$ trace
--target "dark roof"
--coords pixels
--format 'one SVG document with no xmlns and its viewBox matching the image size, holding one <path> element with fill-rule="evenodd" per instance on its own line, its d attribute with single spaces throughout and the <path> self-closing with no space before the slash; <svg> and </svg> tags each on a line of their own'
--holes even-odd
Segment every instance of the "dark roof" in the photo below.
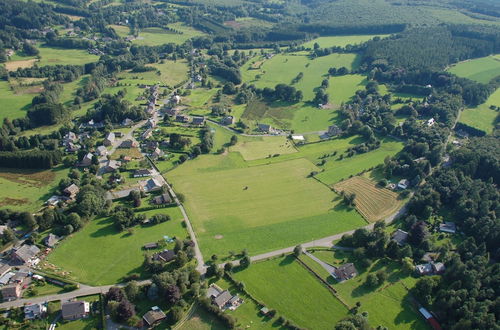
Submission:
<svg viewBox="0 0 500 330">
<path fill-rule="evenodd" d="M 204 123 L 205 122 L 205 118 L 203 117 L 193 117 L 192 122 L 195 125 L 199 125 Z"/>
<path fill-rule="evenodd" d="M 174 259 L 175 259 L 175 252 L 172 250 L 163 250 L 163 251 L 156 253 L 153 255 L 153 259 L 156 261 L 168 262 Z"/>
<path fill-rule="evenodd" d="M 357 271 L 353 263 L 347 263 L 335 269 L 335 273 L 336 275 L 338 280 L 341 281 L 349 279 L 357 275 Z"/>
<path fill-rule="evenodd" d="M 224 307 L 227 303 L 232 297 L 232 295 L 228 292 L 230 291 L 225 290 L 219 295 L 213 299 L 214 304 L 215 304 L 220 308 Z"/>
<path fill-rule="evenodd" d="M 151 173 L 149 169 L 139 169 L 134 172 L 134 175 L 150 175 Z"/>
<path fill-rule="evenodd" d="M 154 242 L 155 243 L 148 243 L 144 245 L 144 249 L 153 249 L 158 247 L 158 243 Z"/>
<path fill-rule="evenodd" d="M 169 194 L 166 193 L 155 197 L 152 199 L 152 203 L 158 205 L 163 204 L 167 204 L 172 202 L 172 200 Z"/>
<path fill-rule="evenodd" d="M 25 262 L 29 261 L 29 260 L 35 256 L 40 252 L 40 249 L 34 245 L 29 245 L 25 244 L 15 251 L 15 256 Z"/>
<path fill-rule="evenodd" d="M 85 306 L 86 302 L 84 301 L 75 301 L 73 302 L 67 302 L 62 304 L 62 317 L 66 319 L 67 318 L 69 318 L 86 314 Z"/>
<path fill-rule="evenodd" d="M 397 230 L 397 231 L 393 233 L 392 238 L 397 244 L 402 245 L 406 242 L 408 235 L 408 233 L 400 229 Z"/>
<path fill-rule="evenodd" d="M 4 286 L 1 290 L 2 295 L 4 299 L 10 297 L 18 297 L 18 286 L 19 285 L 16 284 L 12 285 Z"/>
<path fill-rule="evenodd" d="M 166 318 L 166 316 L 164 312 L 158 309 L 159 310 L 152 310 L 147 312 L 143 317 L 144 321 L 149 325 L 151 326 L 152 325 L 159 321 L 160 321 Z"/>
</svg>

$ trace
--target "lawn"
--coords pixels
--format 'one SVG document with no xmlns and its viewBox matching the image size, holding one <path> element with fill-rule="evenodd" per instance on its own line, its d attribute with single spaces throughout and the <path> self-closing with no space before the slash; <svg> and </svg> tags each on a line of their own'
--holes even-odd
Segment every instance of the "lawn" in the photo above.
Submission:
<svg viewBox="0 0 500 330">
<path fill-rule="evenodd" d="M 176 329 L 181 330 L 218 330 L 227 329 L 221 321 L 220 321 L 213 315 L 208 312 L 203 308 L 199 306 L 195 306 L 193 311 L 189 318 Z"/>
<path fill-rule="evenodd" d="M 139 33 L 139 37 L 132 41 L 134 44 L 143 45 L 153 46 L 165 44 L 170 43 L 181 44 L 190 39 L 194 37 L 204 35 L 204 33 L 191 27 L 185 25 L 181 23 L 175 23 L 168 26 L 182 33 L 177 33 L 171 32 L 161 28 L 154 27 L 142 29 Z M 119 33 L 124 34 L 123 30 Z"/>
<path fill-rule="evenodd" d="M 357 74 L 353 75 L 335 76 L 329 78 L 329 86 L 327 92 L 329 95 L 329 101 L 332 105 L 336 107 L 340 107 L 341 103 L 345 103 L 349 101 L 355 95 L 356 91 L 365 89 L 367 81 L 365 76 Z"/>
<path fill-rule="evenodd" d="M 448 71 L 458 76 L 467 78 L 482 83 L 486 84 L 494 78 L 500 75 L 500 55 L 492 55 L 489 56 L 457 63 L 449 68 Z"/>
<path fill-rule="evenodd" d="M 340 47 L 344 47 L 348 45 L 357 45 L 372 39 L 375 37 L 379 37 L 384 38 L 390 35 L 352 35 L 350 36 L 332 36 L 320 37 L 307 42 L 302 45 L 307 48 L 313 48 L 315 43 L 318 43 L 321 48 L 326 48 L 336 46 Z"/>
<path fill-rule="evenodd" d="M 283 136 L 274 136 L 254 138 L 249 138 L 243 139 L 243 137 L 239 136 L 239 140 L 244 140 L 239 142 L 234 146 L 230 148 L 230 150 L 240 152 L 245 160 L 251 160 L 265 158 L 277 154 L 284 154 L 295 153 L 297 151 L 292 142 Z"/>
<path fill-rule="evenodd" d="M 304 97 L 304 101 L 312 100 L 314 96 L 314 88 L 319 87 L 322 80 L 327 76 L 329 67 L 345 67 L 352 69 L 356 64 L 356 54 L 333 54 L 314 59 L 310 59 L 306 54 L 298 53 L 300 54 L 278 54 L 268 60 L 264 60 L 259 56 L 251 60 L 242 67 L 242 77 L 244 82 L 256 85 L 257 88 L 272 87 L 280 83 L 290 84 L 295 77 L 301 72 L 303 72 L 303 78 L 293 86 L 303 92 Z M 256 69 L 251 68 L 259 61 L 263 61 L 262 65 Z"/>
<path fill-rule="evenodd" d="M 9 208 L 18 211 L 27 211 L 34 212 L 40 209 L 43 204 L 53 193 L 61 179 L 66 177 L 69 170 L 59 167 L 52 170 L 31 170 L 0 168 L 0 208 Z"/>
<path fill-rule="evenodd" d="M 500 106 L 500 89 L 497 89 L 487 100 L 486 102 L 474 108 L 470 108 L 463 111 L 460 117 L 460 121 L 468 125 L 484 131 L 489 134 L 492 133 L 495 126 L 496 120 L 498 118 L 499 112 L 489 108 L 491 105 Z"/>
<path fill-rule="evenodd" d="M 372 222 L 380 220 L 385 218 L 396 212 L 401 206 L 403 201 L 399 199 L 397 193 L 388 189 L 379 187 L 375 182 L 366 178 L 358 176 L 356 176 L 338 183 L 334 187 L 336 191 L 340 192 L 342 191 L 350 194 L 354 193 L 356 195 L 355 200 L 355 204 L 356 208 L 367 221 Z"/>
<path fill-rule="evenodd" d="M 118 283 L 122 281 L 123 277 L 133 273 L 138 273 L 145 275 L 142 268 L 144 252 L 141 247 L 146 243 L 158 241 L 165 236 L 185 238 L 187 234 L 181 223 L 182 216 L 178 208 L 165 208 L 141 212 L 149 217 L 157 213 L 169 214 L 172 220 L 153 226 L 143 227 L 137 226 L 133 228 L 133 233 L 119 232 L 115 229 L 113 222 L 110 218 L 101 218 L 93 220 L 80 231 L 65 240 L 48 256 L 45 268 L 52 269 L 51 264 L 69 272 L 72 279 L 92 285 L 100 285 Z"/>
<path fill-rule="evenodd" d="M 185 205 L 199 239 L 202 250 L 207 255 L 218 254 L 227 255 L 229 250 L 240 251 L 245 248 L 252 254 L 256 254 L 292 245 L 359 227 L 366 222 L 354 211 L 346 209 L 337 203 L 332 201 L 336 196 L 330 189 L 311 178 L 307 178 L 309 173 L 317 169 L 314 165 L 305 159 L 299 159 L 263 166 L 247 167 L 239 154 L 232 152 L 226 155 L 202 156 L 169 172 L 167 179 L 173 183 L 176 190 L 187 196 Z"/>
<path fill-rule="evenodd" d="M 271 309 L 276 309 L 278 313 L 293 321 L 297 325 L 311 329 L 331 329 L 338 321 L 346 316 L 347 310 L 318 280 L 290 256 L 253 264 L 249 268 L 234 275 L 238 280 L 243 282 L 247 290 L 258 299 L 263 301 Z"/>
</svg>

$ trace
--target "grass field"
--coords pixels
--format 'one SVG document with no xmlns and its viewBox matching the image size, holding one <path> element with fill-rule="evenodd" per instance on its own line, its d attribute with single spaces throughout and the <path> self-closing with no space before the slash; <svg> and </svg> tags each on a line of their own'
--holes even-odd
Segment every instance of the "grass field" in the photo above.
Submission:
<svg viewBox="0 0 500 330">
<path fill-rule="evenodd" d="M 66 177 L 68 173 L 68 169 L 57 168 L 52 170 L 45 170 L 41 171 L 29 170 L 0 168 L 0 208 L 9 208 L 18 211 L 35 211 L 39 210 L 45 201 L 51 196 L 57 185 L 62 178 Z"/>
<path fill-rule="evenodd" d="M 482 130 L 489 134 L 492 133 L 495 126 L 496 120 L 498 118 L 499 112 L 489 108 L 491 105 L 500 106 L 500 89 L 497 89 L 488 99 L 485 103 L 480 105 L 475 108 L 470 108 L 463 111 L 460 117 L 460 121 L 468 125 Z"/>
<path fill-rule="evenodd" d="M 180 34 L 171 32 L 161 28 L 152 27 L 150 28 L 146 28 L 140 31 L 138 38 L 132 41 L 134 44 L 143 45 L 153 46 L 165 44 L 170 43 L 181 44 L 190 39 L 194 37 L 204 35 L 204 33 L 191 27 L 185 25 L 181 23 L 175 23 L 168 26 L 178 31 L 183 32 Z M 125 35 L 125 29 L 119 29 L 121 35 Z"/>
<path fill-rule="evenodd" d="M 156 71 L 152 71 L 136 73 L 128 71 L 118 75 L 121 83 L 134 85 L 139 84 L 145 84 L 150 85 L 159 83 L 163 85 L 173 86 L 187 79 L 188 68 L 187 61 L 183 60 L 172 61 L 170 60 L 163 60 L 163 63 L 159 63 L 148 65 L 159 70 L 160 74 Z"/>
<path fill-rule="evenodd" d="M 306 327 L 310 329 L 331 329 L 334 324 L 346 316 L 347 310 L 327 289 L 291 256 L 253 264 L 249 268 L 234 275 L 238 280 L 243 282 L 249 292 L 267 304 L 268 308 L 276 309 L 280 313 L 301 327 Z"/>
<path fill-rule="evenodd" d="M 467 78 L 483 83 L 488 83 L 492 79 L 500 75 L 500 55 L 493 55 L 485 57 L 461 62 L 450 67 L 448 71 L 458 76 Z"/>
<path fill-rule="evenodd" d="M 253 59 L 243 66 L 242 71 L 242 77 L 244 82 L 254 84 L 259 88 L 268 87 L 273 87 L 279 83 L 290 84 L 293 79 L 302 71 L 304 75 L 303 78 L 293 86 L 303 92 L 305 102 L 314 98 L 314 88 L 319 87 L 322 81 L 326 76 L 330 67 L 335 67 L 339 68 L 343 66 L 352 69 L 356 64 L 356 54 L 333 54 L 312 60 L 308 58 L 306 53 L 302 54 L 279 54 L 268 60 L 264 60 L 260 56 Z M 251 68 L 259 61 L 263 61 L 259 69 L 255 69 Z"/>
<path fill-rule="evenodd" d="M 357 74 L 355 75 L 349 75 L 330 77 L 329 80 L 329 86 L 327 92 L 329 95 L 329 101 L 333 106 L 338 107 L 343 103 L 348 102 L 355 94 L 357 90 L 361 90 L 365 88 L 367 82 L 366 77 L 362 75 Z"/>
<path fill-rule="evenodd" d="M 271 155 L 280 154 L 285 154 L 297 152 L 297 150 L 291 142 L 286 137 L 282 136 L 271 137 L 249 138 L 240 142 L 236 145 L 230 148 L 231 151 L 236 151 L 240 152 L 245 160 L 251 160 L 265 158 Z M 239 136 L 240 140 L 243 137 Z"/>
<path fill-rule="evenodd" d="M 15 94 L 10 85 L 8 81 L 0 81 L 0 97 L 2 104 L 0 112 L 0 118 L 3 123 L 3 119 L 6 118 L 12 119 L 24 117 L 28 109 L 31 104 L 32 99 L 34 95 L 30 94 Z"/>
<path fill-rule="evenodd" d="M 216 317 L 209 313 L 203 308 L 199 306 L 196 306 L 193 312 L 189 318 L 179 327 L 176 329 L 183 330 L 220 330 L 227 329 Z"/>
<path fill-rule="evenodd" d="M 357 45 L 372 39 L 377 36 L 383 38 L 389 35 L 351 35 L 349 36 L 334 36 L 320 37 L 312 40 L 303 44 L 304 47 L 312 49 L 315 43 L 319 44 L 321 48 L 326 48 L 336 46 L 340 47 L 344 47 L 348 45 Z"/>
<path fill-rule="evenodd" d="M 118 232 L 115 228 L 112 220 L 108 218 L 100 218 L 92 221 L 81 230 L 63 241 L 47 258 L 49 265 L 45 267 L 51 270 L 50 263 L 70 273 L 70 277 L 83 283 L 98 285 L 120 283 L 123 277 L 133 273 L 139 273 L 143 275 L 142 265 L 144 252 L 141 247 L 146 243 L 158 241 L 165 236 L 185 238 L 187 234 L 181 223 L 182 216 L 178 208 L 164 208 L 143 212 L 148 217 L 158 213 L 169 214 L 172 220 L 154 226 L 142 227 L 138 226 L 133 228 L 133 235 L 126 232 Z"/>
<path fill-rule="evenodd" d="M 231 152 L 227 155 L 211 156 L 203 156 L 171 171 L 168 176 L 177 191 L 181 192 L 188 197 L 185 204 L 200 241 L 200 246 L 206 255 L 218 254 L 227 255 L 230 250 L 239 251 L 245 248 L 252 254 L 260 253 L 359 227 L 365 222 L 355 211 L 350 211 L 332 201 L 337 196 L 325 186 L 306 176 L 317 167 L 305 159 L 301 159 L 264 166 L 256 166 L 248 168 L 239 154 Z"/>
<path fill-rule="evenodd" d="M 358 176 L 356 176 L 338 183 L 334 187 L 336 191 L 340 192 L 342 191 L 351 194 L 356 194 L 355 201 L 356 208 L 363 216 L 367 221 L 372 222 L 386 218 L 398 210 L 402 203 L 402 200 L 398 200 L 398 194 L 388 189 L 379 187 L 376 183 L 366 178 Z"/>
<path fill-rule="evenodd" d="M 69 49 L 49 47 L 41 45 L 43 46 L 39 46 L 40 55 L 41 59 L 36 63 L 40 66 L 61 64 L 62 65 L 80 65 L 88 63 L 95 62 L 99 60 L 99 56 L 94 55 L 90 54 L 85 50 L 79 49 Z"/>
</svg>

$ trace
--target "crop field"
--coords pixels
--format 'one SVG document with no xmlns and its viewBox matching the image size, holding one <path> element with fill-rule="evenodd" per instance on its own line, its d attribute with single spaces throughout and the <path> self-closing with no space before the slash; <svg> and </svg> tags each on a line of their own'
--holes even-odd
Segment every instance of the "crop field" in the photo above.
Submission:
<svg viewBox="0 0 500 330">
<path fill-rule="evenodd" d="M 182 44 L 187 40 L 197 36 L 201 36 L 205 34 L 204 33 L 191 27 L 184 25 L 180 23 L 175 23 L 168 26 L 182 33 L 174 33 L 161 28 L 152 27 L 150 28 L 146 28 L 140 31 L 138 38 L 132 41 L 134 44 L 143 45 L 153 46 L 165 44 L 169 43 Z M 125 32 L 121 31 L 122 35 Z"/>
<path fill-rule="evenodd" d="M 318 43 L 321 48 L 326 48 L 336 46 L 340 47 L 344 47 L 348 45 L 357 45 L 372 39 L 376 37 L 384 38 L 390 35 L 352 35 L 348 36 L 334 36 L 320 37 L 309 41 L 303 44 L 304 47 L 312 49 L 315 43 Z"/>
<path fill-rule="evenodd" d="M 474 108 L 470 108 L 463 111 L 460 117 L 460 121 L 468 125 L 482 130 L 489 134 L 493 133 L 492 132 L 499 114 L 499 112 L 488 108 L 492 105 L 499 107 L 500 105 L 500 89 L 497 89 L 487 100 L 486 102 Z"/>
<path fill-rule="evenodd" d="M 448 71 L 458 76 L 470 79 L 482 83 L 488 83 L 492 79 L 500 75 L 500 55 L 493 55 L 485 57 L 461 62 L 450 67 Z"/>
<path fill-rule="evenodd" d="M 273 155 L 280 154 L 285 154 L 297 152 L 297 150 L 291 142 L 286 137 L 282 136 L 277 136 L 273 137 L 250 138 L 245 140 L 230 148 L 231 151 L 236 151 L 240 152 L 245 160 L 251 160 L 265 158 Z"/>
<path fill-rule="evenodd" d="M 68 175 L 68 169 L 56 168 L 52 170 L 41 170 L 43 171 L 15 169 L 0 168 L 0 208 L 9 208 L 18 211 L 28 211 L 33 212 L 39 210 L 43 204 L 52 194 L 60 180 Z"/>
<path fill-rule="evenodd" d="M 247 167 L 238 152 L 225 155 L 199 157 L 184 166 L 179 167 L 170 172 L 167 178 L 173 183 L 176 190 L 187 196 L 185 205 L 192 221 L 200 241 L 200 246 L 206 255 L 218 254 L 227 255 L 229 250 L 240 251 L 245 248 L 252 254 L 256 254 L 341 232 L 358 227 L 365 223 L 359 214 L 340 205 L 335 195 L 329 188 L 306 176 L 317 168 L 304 158 L 265 166 Z"/>
<path fill-rule="evenodd" d="M 32 59 L 19 60 L 9 61 L 5 63 L 5 68 L 9 71 L 14 71 L 18 69 L 19 68 L 25 68 L 32 67 L 37 61 L 37 59 L 31 58 Z"/>
<path fill-rule="evenodd" d="M 252 264 L 246 271 L 237 272 L 234 277 L 243 282 L 247 290 L 258 299 L 263 301 L 271 309 L 275 309 L 301 327 L 312 329 L 328 329 L 342 318 L 346 317 L 347 309 L 311 274 L 290 256 Z"/>
<path fill-rule="evenodd" d="M 306 54 L 299 54 L 279 54 L 263 62 L 259 69 L 252 69 L 252 65 L 257 61 L 262 61 L 262 57 L 259 56 L 249 61 L 242 69 L 242 77 L 244 82 L 254 84 L 260 88 L 269 87 L 273 87 L 277 84 L 282 83 L 290 84 L 293 79 L 302 71 L 304 75 L 303 78 L 293 86 L 303 92 L 305 102 L 314 98 L 314 88 L 319 87 L 322 81 L 327 75 L 329 67 L 346 67 L 350 69 L 355 66 L 356 58 L 356 54 L 333 54 L 312 60 L 308 58 Z"/>
<path fill-rule="evenodd" d="M 143 275 L 142 265 L 144 258 L 144 252 L 141 247 L 146 243 L 158 241 L 165 236 L 185 238 L 187 234 L 181 223 L 182 217 L 179 208 L 163 208 L 143 212 L 147 217 L 161 213 L 170 215 L 172 219 L 166 222 L 152 226 L 143 227 L 137 226 L 133 228 L 133 233 L 123 232 L 118 232 L 110 218 L 101 218 L 93 220 L 80 231 L 67 238 L 48 256 L 45 268 L 55 271 L 50 265 L 55 265 L 56 269 L 60 267 L 65 271 L 69 271 L 71 278 L 88 284 L 97 285 L 120 283 L 123 277 L 132 273 L 139 273 Z"/>
<path fill-rule="evenodd" d="M 367 221 L 372 222 L 386 218 L 395 212 L 400 208 L 402 201 L 398 199 L 398 194 L 388 189 L 384 188 L 378 187 L 376 183 L 366 178 L 358 176 L 356 176 L 338 183 L 334 187 L 336 191 L 340 192 L 342 191 L 351 194 L 356 194 L 355 201 L 356 208 L 363 216 Z"/>
</svg>

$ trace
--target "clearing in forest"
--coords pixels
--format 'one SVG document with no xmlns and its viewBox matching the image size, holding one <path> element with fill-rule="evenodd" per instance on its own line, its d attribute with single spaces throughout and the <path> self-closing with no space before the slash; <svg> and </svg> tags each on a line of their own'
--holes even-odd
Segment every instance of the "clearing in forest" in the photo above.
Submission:
<svg viewBox="0 0 500 330">
<path fill-rule="evenodd" d="M 490 82 L 494 78 L 500 75 L 500 55 L 493 55 L 489 56 L 461 62 L 454 65 L 449 68 L 448 71 L 460 77 L 462 77 L 477 81 L 478 82 L 486 84 Z"/>
<path fill-rule="evenodd" d="M 356 195 L 355 200 L 355 207 L 363 216 L 367 221 L 372 222 L 386 218 L 395 212 L 400 208 L 402 201 L 398 199 L 398 194 L 388 189 L 380 187 L 374 182 L 366 178 L 358 176 L 356 176 L 338 183 L 333 188 L 338 192 L 343 192 Z"/>
<path fill-rule="evenodd" d="M 497 89 L 494 93 L 490 95 L 486 102 L 474 108 L 470 108 L 463 111 L 460 117 L 460 122 L 481 130 L 489 134 L 493 131 L 496 122 L 500 112 L 496 110 L 491 109 L 490 106 L 500 107 L 500 89 Z"/>
<path fill-rule="evenodd" d="M 336 46 L 340 47 L 344 47 L 348 45 L 357 45 L 372 39 L 376 37 L 384 38 L 390 35 L 353 35 L 349 36 L 329 36 L 321 37 L 311 40 L 301 45 L 307 48 L 313 48 L 315 43 L 318 43 L 321 48 L 326 48 Z"/>
</svg>

